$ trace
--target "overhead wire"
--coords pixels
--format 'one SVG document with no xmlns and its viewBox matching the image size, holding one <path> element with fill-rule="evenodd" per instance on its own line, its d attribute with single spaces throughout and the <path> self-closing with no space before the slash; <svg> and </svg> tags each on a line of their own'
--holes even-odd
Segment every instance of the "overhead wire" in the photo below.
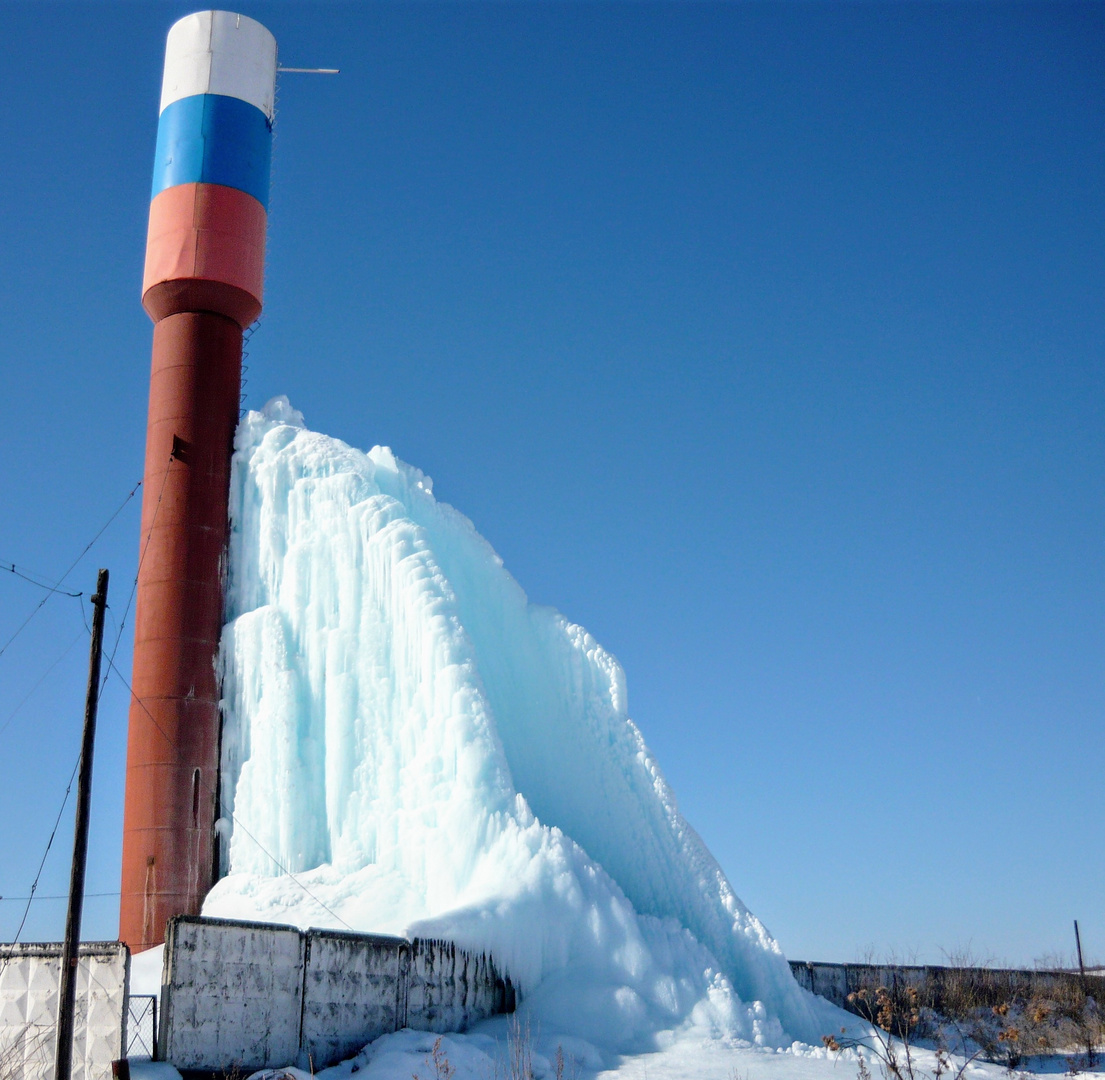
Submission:
<svg viewBox="0 0 1105 1080">
<path fill-rule="evenodd" d="M 354 930 L 351 926 L 318 897 L 288 869 L 284 866 L 280 859 L 269 851 L 265 846 L 241 821 L 234 813 L 230 812 L 230 819 L 236 828 L 240 829 L 276 867 L 281 873 L 286 876 L 323 910 L 347 929 Z M 131 697 L 139 706 L 156 729 L 171 747 L 178 749 L 178 744 L 160 725 L 141 699 L 137 697 L 131 686 L 115 664 L 109 660 L 109 670 L 113 671 L 126 688 Z M 217 793 L 200 775 L 199 783 L 208 794 L 217 798 Z"/>
<path fill-rule="evenodd" d="M 49 585 L 43 575 L 39 575 L 25 567 L 21 569 L 13 562 L 0 563 L 0 569 L 51 593 L 58 594 L 77 599 L 82 593 L 62 590 L 55 585 Z M 45 580 L 37 580 L 41 577 Z"/>
<path fill-rule="evenodd" d="M 30 890 L 19 926 L 13 939 L 13 943 L 18 943 L 20 935 L 23 929 L 33 901 L 47 856 L 54 840 L 80 765 L 80 754 L 74 766 L 56 819 Z"/>
<path fill-rule="evenodd" d="M 84 892 L 85 899 L 92 898 L 98 898 L 117 897 L 121 894 L 117 891 L 114 892 Z M 57 900 L 68 900 L 68 894 L 45 894 L 32 897 L 36 901 Z M 0 896 L 0 902 L 19 902 L 26 901 L 32 898 L 28 896 L 8 897 L 10 896 Z"/>
<path fill-rule="evenodd" d="M 136 592 L 137 585 L 160 507 L 162 503 L 170 467 L 175 456 L 175 451 L 171 451 L 162 478 L 158 498 L 151 519 L 150 525 L 144 539 L 138 565 L 121 621 L 118 624 L 115 640 L 109 658 L 109 665 L 113 662 L 118 649 L 126 623 Z M 111 672 L 109 667 L 109 671 L 104 673 L 100 688 L 101 695 Z"/>
<path fill-rule="evenodd" d="M 107 658 L 107 671 L 100 689 L 102 691 L 108 677 L 113 672 L 126 689 L 132 700 L 136 702 L 156 729 L 171 747 L 179 749 L 178 744 L 161 726 L 142 700 L 138 698 L 130 684 L 115 663 L 115 655 L 135 594 L 137 583 L 150 541 L 164 493 L 168 474 L 174 455 L 170 454 L 163 477 L 157 501 L 144 539 L 138 567 L 112 652 Z M 281 861 L 266 848 L 232 812 L 230 817 L 236 827 L 248 836 L 274 865 L 300 888 L 323 910 L 348 929 L 354 929 L 316 896 L 283 865 Z M 201 776 L 200 783 L 211 796 L 217 799 L 217 794 Z"/>
<path fill-rule="evenodd" d="M 0 650 L 0 656 L 29 623 L 51 596 L 58 593 L 78 599 L 85 632 L 91 632 L 84 611 L 83 592 L 66 592 L 58 588 L 135 495 L 144 481 L 139 480 L 104 524 L 88 543 L 58 581 L 52 587 L 46 584 L 18 571 L 14 563 L 10 564 L 11 572 L 48 591 L 45 596 Z M 80 764 L 79 756 L 72 772 L 56 819 L 29 893 L 19 927 L 13 940 L 17 942 L 27 919 L 47 857 L 52 846 Z M 72 648 L 83 634 L 79 633 L 51 664 L 0 726 L 0 734 L 4 731 L 50 673 Z M 123 630 L 134 594 L 133 587 L 117 633 L 111 656 L 112 661 L 120 643 Z M 162 499 L 168 472 L 167 465 L 154 515 L 154 521 Z M 148 533 L 140 558 L 139 570 L 149 542 Z M 107 678 L 106 674 L 96 694 L 101 695 Z M 151 520 L 150 534 L 154 524 Z"/>
<path fill-rule="evenodd" d="M 138 568 L 107 664 L 108 669 L 98 692 L 102 692 L 112 671 L 169 745 L 178 748 L 176 742 L 167 734 L 133 690 L 114 662 L 128 615 L 134 599 L 138 580 L 163 498 L 168 475 L 174 455 L 170 454 L 151 521 L 144 540 Z M 89 630 L 84 611 L 83 592 L 71 593 L 58 588 L 136 493 L 142 485 L 141 479 L 55 584 L 50 586 L 18 572 L 14 563 L 1 567 L 47 590 L 47 594 L 0 650 L 0 656 L 20 634 L 51 596 L 59 593 L 79 600 L 85 631 Z M 64 796 L 28 895 L 23 913 L 13 941 L 17 943 L 24 927 L 33 901 L 48 898 L 35 896 L 46 860 L 57 833 L 80 763 L 79 756 L 70 776 Z M 231 812 L 230 817 L 235 826 L 251 840 L 282 874 L 286 876 L 323 910 L 348 930 L 353 928 L 308 888 Z M 80 638 L 80 633 L 48 668 L 0 727 L 1 733 L 35 691 Z M 217 797 L 217 793 L 201 778 L 200 782 L 211 796 Z M 90 896 L 120 894 L 85 894 Z"/>
<path fill-rule="evenodd" d="M 146 556 L 158 513 L 163 500 L 169 470 L 175 455 L 171 452 L 164 472 L 157 501 L 155 505 L 150 524 L 147 530 L 140 555 L 139 564 L 122 617 L 119 623 L 112 650 L 108 657 L 108 670 L 104 675 L 98 690 L 98 695 L 102 695 L 104 689 L 111 670 L 115 670 L 122 680 L 122 677 L 114 663 L 115 658 L 135 595 L 139 575 Z M 15 937 L 16 942 L 23 928 L 32 902 L 38 899 L 35 894 L 47 856 L 54 840 L 57 830 L 71 791 L 73 781 L 79 766 L 79 758 L 78 763 L 74 768 L 54 827 L 51 833 L 28 897 L 26 899 L 26 907 Z M 48 669 L 0 728 L 0 733 L 4 730 L 24 703 L 44 680 L 52 669 L 72 647 L 81 635 L 79 634 L 60 657 Z M 91 632 L 84 609 L 83 593 L 77 593 L 72 595 L 79 600 L 81 608 L 81 614 L 85 632 Z M 141 480 L 132 490 L 124 502 L 108 522 L 109 524 L 135 493 L 141 484 Z M 91 542 L 77 560 L 84 555 L 91 546 Z M 101 529 L 96 538 L 105 531 Z M 124 684 L 130 688 L 125 679 L 123 679 Z"/>
<path fill-rule="evenodd" d="M 78 631 L 77 635 L 72 639 L 62 652 L 46 669 L 35 683 L 7 717 L 0 725 L 0 735 L 4 732 L 24 706 L 55 668 L 68 654 L 88 629 L 86 625 L 84 630 Z M 83 604 L 82 606 L 82 619 L 83 617 Z"/>
<path fill-rule="evenodd" d="M 38 613 L 54 593 L 59 591 L 60 586 L 134 496 L 143 483 L 140 479 L 104 524 L 83 549 L 57 581 L 54 588 L 48 591 L 45 595 L 15 631 L 0 648 L 1 657 Z"/>
</svg>

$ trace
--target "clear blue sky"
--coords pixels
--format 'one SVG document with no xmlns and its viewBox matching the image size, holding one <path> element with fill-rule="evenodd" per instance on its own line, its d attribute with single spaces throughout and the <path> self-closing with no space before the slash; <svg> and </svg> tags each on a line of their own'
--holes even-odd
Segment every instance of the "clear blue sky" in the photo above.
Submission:
<svg viewBox="0 0 1105 1080">
<path fill-rule="evenodd" d="M 959 947 L 1015 963 L 1073 949 L 1071 919 L 1080 918 L 1086 950 L 1105 960 L 1105 830 L 1100 797 L 1105 750 L 1105 235 L 1105 6 L 1098 4 L 254 4 L 244 9 L 276 33 L 284 64 L 341 67 L 339 78 L 285 76 L 279 92 L 266 315 L 250 346 L 247 403 L 285 392 L 314 427 L 363 447 L 383 442 L 434 477 L 436 493 L 471 517 L 530 595 L 586 625 L 624 663 L 635 717 L 694 823 L 744 898 L 794 958 L 852 959 L 868 948 L 931 960 Z M 165 32 L 193 3 L 4 4 L 0 42 L 0 347 L 3 351 L 0 559 L 57 578 L 141 477 L 151 328 L 138 299 Z M 26 896 L 77 754 L 88 643 L 81 636 L 10 722 L 8 716 L 82 628 L 78 601 L 54 597 L 0 658 L 0 895 Z M 89 893 L 117 891 L 127 695 L 110 681 L 100 713 Z M 112 569 L 112 618 L 121 618 L 138 559 L 138 498 L 132 500 L 66 583 L 90 593 L 98 564 Z M 43 594 L 0 571 L 0 644 Z M 70 801 L 39 891 L 65 892 L 72 824 Z M 33 911 L 23 938 L 59 937 L 65 904 L 46 900 Z M 85 936 L 114 937 L 117 899 L 89 899 Z M 2 900 L 0 939 L 14 934 L 22 904 Z M 130 622 L 116 660 L 129 674 Z"/>
</svg>

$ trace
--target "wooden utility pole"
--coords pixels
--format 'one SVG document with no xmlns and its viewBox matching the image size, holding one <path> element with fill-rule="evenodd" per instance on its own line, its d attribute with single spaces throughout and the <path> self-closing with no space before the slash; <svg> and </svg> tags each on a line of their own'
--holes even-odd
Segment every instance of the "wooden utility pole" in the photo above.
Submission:
<svg viewBox="0 0 1105 1080">
<path fill-rule="evenodd" d="M 109 578 L 108 569 L 99 569 L 96 590 L 92 598 L 93 618 L 82 744 L 79 768 L 75 834 L 65 938 L 62 960 L 58 1015 L 55 1080 L 71 1080 L 76 983 L 85 878 L 95 730 L 99 695 L 103 632 Z"/>
<path fill-rule="evenodd" d="M 1077 957 L 1080 974 L 1083 979 L 1085 978 L 1085 973 L 1078 921 L 1074 919 L 1074 928 L 1076 943 Z"/>
</svg>

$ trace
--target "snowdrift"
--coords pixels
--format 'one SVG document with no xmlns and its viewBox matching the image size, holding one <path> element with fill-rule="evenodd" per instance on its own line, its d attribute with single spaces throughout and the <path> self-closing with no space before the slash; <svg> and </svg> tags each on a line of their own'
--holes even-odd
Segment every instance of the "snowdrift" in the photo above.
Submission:
<svg viewBox="0 0 1105 1080">
<path fill-rule="evenodd" d="M 233 466 L 227 624 L 223 633 L 224 724 L 222 769 L 226 874 L 207 899 L 205 914 L 451 939 L 469 950 L 488 950 L 513 979 L 536 1023 L 617 1054 L 655 1049 L 684 1031 L 770 1047 L 818 1040 L 839 1015 L 796 985 L 777 943 L 738 899 L 718 864 L 677 810 L 676 800 L 626 711 L 625 673 L 587 632 L 552 609 L 534 606 L 467 518 L 433 497 L 431 480 L 378 446 L 366 454 L 304 427 L 302 417 L 282 397 L 242 420 Z"/>
</svg>

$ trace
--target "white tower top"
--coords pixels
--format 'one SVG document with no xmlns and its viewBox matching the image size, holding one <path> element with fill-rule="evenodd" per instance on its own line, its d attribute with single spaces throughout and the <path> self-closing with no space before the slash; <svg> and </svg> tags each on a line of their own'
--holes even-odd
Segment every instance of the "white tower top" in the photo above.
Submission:
<svg viewBox="0 0 1105 1080">
<path fill-rule="evenodd" d="M 274 37 L 266 27 L 247 16 L 225 11 L 203 11 L 183 17 L 171 27 L 167 39 L 160 111 L 177 100 L 195 95 L 208 94 L 238 98 L 255 106 L 271 121 L 274 114 L 274 92 L 277 63 L 277 45 Z"/>
</svg>

